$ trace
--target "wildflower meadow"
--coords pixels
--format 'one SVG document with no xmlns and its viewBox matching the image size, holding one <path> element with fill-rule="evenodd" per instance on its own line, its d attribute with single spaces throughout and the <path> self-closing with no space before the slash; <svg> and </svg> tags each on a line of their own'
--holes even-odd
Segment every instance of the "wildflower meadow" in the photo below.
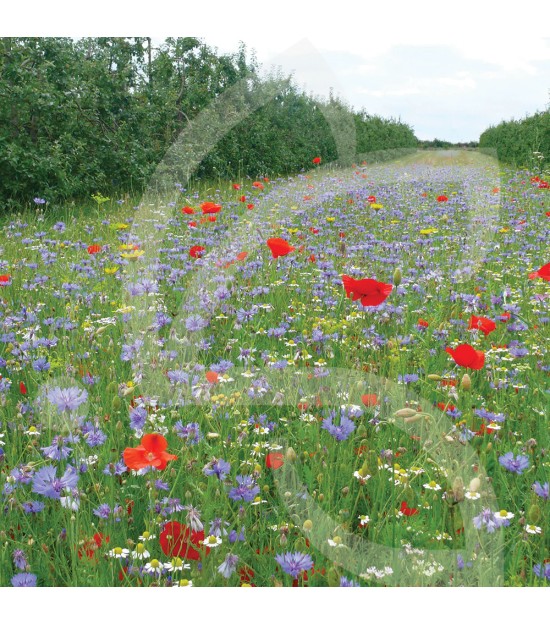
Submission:
<svg viewBox="0 0 550 625">
<path fill-rule="evenodd" d="M 545 586 L 550 578 L 548 451 L 550 278 L 548 182 L 534 171 L 512 169 L 478 150 L 416 151 L 385 163 L 363 158 L 347 165 L 327 163 L 313 152 L 301 173 L 288 177 L 246 177 L 210 182 L 173 180 L 171 188 L 153 188 L 140 197 L 96 195 L 88 201 L 58 203 L 36 196 L 31 207 L 0 216 L 0 540 L 0 586 L 299 586 Z"/>
</svg>

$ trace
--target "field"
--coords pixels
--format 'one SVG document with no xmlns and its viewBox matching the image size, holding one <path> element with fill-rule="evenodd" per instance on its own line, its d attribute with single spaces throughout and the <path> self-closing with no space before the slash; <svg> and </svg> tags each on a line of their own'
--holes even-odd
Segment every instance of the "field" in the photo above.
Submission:
<svg viewBox="0 0 550 625">
<path fill-rule="evenodd" d="M 548 456 L 550 279 L 549 188 L 533 172 L 512 170 L 473 150 L 422 152 L 382 165 L 360 162 L 345 170 L 312 163 L 312 170 L 288 179 L 247 179 L 190 188 L 176 186 L 170 197 L 96 198 L 88 205 L 49 205 L 36 197 L 34 208 L 2 217 L 0 224 L 0 477 L 2 492 L 0 586 L 543 586 L 550 577 Z"/>
</svg>

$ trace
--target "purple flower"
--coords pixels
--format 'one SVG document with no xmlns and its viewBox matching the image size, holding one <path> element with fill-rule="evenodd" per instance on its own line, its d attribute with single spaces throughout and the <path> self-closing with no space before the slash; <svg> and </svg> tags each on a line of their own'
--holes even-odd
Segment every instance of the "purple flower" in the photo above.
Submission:
<svg viewBox="0 0 550 625">
<path fill-rule="evenodd" d="M 360 584 L 352 580 L 350 580 L 346 577 L 341 575 L 340 580 L 340 587 L 360 587 Z"/>
<path fill-rule="evenodd" d="M 14 575 L 11 579 L 11 583 L 13 587 L 35 587 L 37 582 L 37 576 L 34 574 L 25 572 Z"/>
<path fill-rule="evenodd" d="M 533 571 L 535 575 L 541 578 L 545 578 L 550 581 L 550 562 L 547 563 L 543 563 L 537 564 L 533 566 Z"/>
<path fill-rule="evenodd" d="M 484 508 L 478 516 L 473 518 L 473 524 L 476 529 L 480 530 L 485 527 L 488 533 L 494 533 L 500 526 L 499 522 L 495 518 L 495 514 L 488 508 Z"/>
<path fill-rule="evenodd" d="M 64 438 L 60 436 L 56 436 L 52 441 L 52 444 L 49 446 L 41 448 L 42 451 L 45 457 L 50 459 L 59 461 L 60 460 L 65 459 L 71 454 L 72 450 L 71 448 L 64 445 Z"/>
<path fill-rule="evenodd" d="M 31 502 L 26 502 L 22 504 L 23 511 L 27 514 L 37 514 L 43 510 L 45 506 L 44 502 L 34 501 L 29 501 Z"/>
<path fill-rule="evenodd" d="M 512 452 L 508 452 L 499 458 L 499 463 L 510 472 L 515 473 L 521 475 L 525 469 L 529 468 L 529 458 L 518 454 L 515 458 Z"/>
<path fill-rule="evenodd" d="M 340 425 L 333 425 L 334 414 L 332 412 L 330 416 L 324 419 L 321 427 L 326 430 L 338 441 L 342 441 L 347 439 L 355 429 L 355 425 L 352 420 L 345 416 L 340 416 Z"/>
<path fill-rule="evenodd" d="M 313 566 L 313 561 L 309 555 L 298 552 L 293 553 L 291 552 L 287 552 L 284 554 L 278 554 L 275 558 L 278 564 L 280 565 L 284 572 L 295 578 L 302 572 L 311 569 Z"/>
<path fill-rule="evenodd" d="M 64 389 L 59 387 L 55 387 L 48 392 L 47 397 L 50 402 L 56 405 L 60 413 L 64 411 L 70 412 L 74 411 L 88 399 L 88 392 L 77 387 L 71 387 Z"/>
<path fill-rule="evenodd" d="M 546 482 L 542 485 L 537 481 L 533 484 L 532 489 L 536 495 L 544 499 L 544 500 L 548 500 L 550 496 L 550 487 L 549 482 Z"/>
<path fill-rule="evenodd" d="M 28 564 L 24 553 L 21 549 L 17 549 L 13 551 L 12 556 L 15 567 L 20 570 L 24 570 Z"/>
<path fill-rule="evenodd" d="M 237 475 L 236 479 L 238 486 L 231 489 L 228 496 L 234 501 L 238 501 L 240 500 L 248 502 L 252 501 L 260 491 L 260 489 L 251 476 L 245 476 Z"/>
<path fill-rule="evenodd" d="M 222 563 L 217 569 L 220 574 L 227 579 L 235 572 L 239 558 L 237 555 L 232 554 L 228 554 L 225 559 Z"/>
<path fill-rule="evenodd" d="M 59 478 L 56 477 L 57 468 L 53 466 L 45 466 L 36 472 L 33 479 L 33 486 L 32 491 L 47 497 L 61 499 L 61 492 L 65 489 L 73 490 L 76 486 L 78 481 L 78 473 L 72 466 L 68 466 L 64 474 Z"/>
<path fill-rule="evenodd" d="M 101 504 L 99 507 L 94 510 L 93 509 L 93 514 L 97 516 L 102 519 L 108 519 L 111 513 L 111 509 L 109 505 L 109 504 L 104 503 L 106 504 Z"/>
<path fill-rule="evenodd" d="M 230 463 L 222 459 L 218 459 L 209 463 L 204 467 L 203 472 L 206 476 L 216 475 L 220 480 L 224 480 L 230 472 L 231 467 Z"/>
</svg>

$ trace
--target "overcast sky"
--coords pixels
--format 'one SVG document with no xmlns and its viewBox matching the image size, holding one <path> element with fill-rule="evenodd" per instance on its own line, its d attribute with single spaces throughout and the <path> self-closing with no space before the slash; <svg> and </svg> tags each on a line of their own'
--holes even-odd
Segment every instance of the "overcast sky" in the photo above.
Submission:
<svg viewBox="0 0 550 625">
<path fill-rule="evenodd" d="M 275 3 L 209 1 L 194 7 L 161 0 L 152 3 L 136 0 L 132 3 L 97 0 L 88 6 L 79 5 L 78 17 L 74 19 L 74 5 L 65 1 L 50 0 L 30 7 L 24 2 L 20 8 L 4 8 L 9 13 L 0 26 L 1 34 L 23 34 L 14 31 L 13 24 L 25 29 L 25 34 L 82 36 L 87 35 L 144 35 L 162 39 L 166 36 L 197 36 L 222 52 L 235 52 L 242 40 L 265 69 L 280 67 L 286 73 L 293 73 L 298 84 L 314 94 L 327 97 L 330 87 L 356 109 L 365 108 L 369 113 L 397 117 L 411 125 L 420 139 L 440 138 L 455 141 L 477 140 L 484 129 L 504 119 L 518 118 L 546 108 L 550 99 L 550 11 L 542 0 L 520 2 L 479 0 L 448 2 L 441 0 L 388 1 L 348 0 L 342 2 L 318 3 L 283 0 Z"/>
</svg>

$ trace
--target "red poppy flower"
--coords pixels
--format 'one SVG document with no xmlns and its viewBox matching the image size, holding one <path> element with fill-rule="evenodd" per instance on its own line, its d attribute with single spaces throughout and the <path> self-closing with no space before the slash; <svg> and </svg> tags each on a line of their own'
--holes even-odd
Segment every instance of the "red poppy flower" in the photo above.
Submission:
<svg viewBox="0 0 550 625">
<path fill-rule="evenodd" d="M 185 559 L 200 560 L 201 554 L 197 549 L 201 549 L 204 538 L 204 531 L 195 531 L 185 525 L 175 521 L 169 521 L 164 527 L 160 535 L 159 540 L 163 553 L 170 557 L 178 557 Z M 208 554 L 210 550 L 206 547 L 206 553 Z"/>
<path fill-rule="evenodd" d="M 195 212 L 194 208 L 193 208 L 189 206 L 186 206 L 182 208 L 181 211 L 183 214 L 194 214 Z"/>
<path fill-rule="evenodd" d="M 447 347 L 445 351 L 450 354 L 456 363 L 460 366 L 478 370 L 484 367 L 485 355 L 483 351 L 476 350 L 471 346 L 467 344 L 461 344 L 455 349 Z"/>
<path fill-rule="evenodd" d="M 312 232 L 314 234 L 318 234 L 319 232 L 319 230 L 313 227 L 310 227 L 310 232 Z"/>
<path fill-rule="evenodd" d="M 400 509 L 400 512 L 404 514 L 406 516 L 412 516 L 416 514 L 418 514 L 418 509 L 414 508 L 409 508 L 406 501 L 402 501 Z"/>
<path fill-rule="evenodd" d="M 266 455 L 266 467 L 271 469 L 276 470 L 280 468 L 284 465 L 284 455 L 280 452 L 272 452 Z"/>
<path fill-rule="evenodd" d="M 254 208 L 254 204 L 250 203 L 251 204 L 247 204 L 247 209 L 249 210 L 253 210 Z"/>
<path fill-rule="evenodd" d="M 548 281 L 550 281 L 550 263 L 548 263 L 535 272 L 529 274 L 529 279 L 541 278 L 542 279 Z"/>
<path fill-rule="evenodd" d="M 246 203 L 246 197 L 247 196 L 244 195 L 240 196 L 239 201 L 244 203 L 245 201 Z"/>
<path fill-rule="evenodd" d="M 321 157 L 314 157 L 312 161 L 313 164 L 317 165 L 321 163 Z"/>
<path fill-rule="evenodd" d="M 153 433 L 144 435 L 141 440 L 141 444 L 134 448 L 127 448 L 124 450 L 123 457 L 125 464 L 129 469 L 138 470 L 150 466 L 154 467 L 159 470 L 165 470 L 168 461 L 177 459 L 177 456 L 170 454 L 165 451 L 167 448 L 167 440 L 160 434 Z"/>
<path fill-rule="evenodd" d="M 511 313 L 507 311 L 500 315 L 500 316 L 503 322 L 507 322 L 511 317 Z"/>
<path fill-rule="evenodd" d="M 205 248 L 201 246 L 195 245 L 197 246 L 192 246 L 189 251 L 190 256 L 194 258 L 200 258 L 205 250 Z"/>
<path fill-rule="evenodd" d="M 239 574 L 241 583 L 250 583 L 251 581 L 255 575 L 254 571 L 248 566 L 244 566 L 239 569 Z"/>
<path fill-rule="evenodd" d="M 540 183 L 539 181 L 538 188 L 541 189 L 546 189 L 550 188 L 550 184 L 546 181 L 541 181 Z"/>
<path fill-rule="evenodd" d="M 100 245 L 96 244 L 94 244 L 87 247 L 87 253 L 91 255 L 99 253 L 101 250 L 102 249 Z"/>
<path fill-rule="evenodd" d="M 216 221 L 217 219 L 218 218 L 214 215 L 210 215 L 207 217 L 207 221 L 212 223 Z"/>
<path fill-rule="evenodd" d="M 277 258 L 280 256 L 284 256 L 296 249 L 292 246 L 285 240 L 281 238 L 271 238 L 267 240 L 267 244 L 271 251 L 273 258 Z"/>
<path fill-rule="evenodd" d="M 456 407 L 452 404 L 450 404 L 443 402 L 439 402 L 438 401 L 437 406 L 441 411 L 446 412 L 444 411 L 449 411 L 455 410 Z"/>
<path fill-rule="evenodd" d="M 240 190 L 241 186 L 240 184 L 235 183 L 232 185 L 234 190 Z"/>
<path fill-rule="evenodd" d="M 468 329 L 476 329 L 481 330 L 484 334 L 486 336 L 496 329 L 496 325 L 494 321 L 485 317 L 479 317 L 472 315 L 469 324 Z"/>
<path fill-rule="evenodd" d="M 423 319 L 421 318 L 420 318 L 417 323 L 418 326 L 426 328 L 429 326 L 429 323 Z"/>
<path fill-rule="evenodd" d="M 367 199 L 368 202 L 372 204 L 372 203 L 376 203 L 376 197 L 374 195 L 370 195 Z"/>
<path fill-rule="evenodd" d="M 85 541 L 81 549 L 78 550 L 78 556 L 80 560 L 86 555 L 89 559 L 93 559 L 95 555 L 98 548 L 102 546 L 104 541 L 107 545 L 110 540 L 109 536 L 105 537 L 100 533 L 95 533 L 91 539 Z"/>
<path fill-rule="evenodd" d="M 205 375 L 206 378 L 209 383 L 213 384 L 217 382 L 219 377 L 217 372 L 213 371 L 207 371 Z"/>
<path fill-rule="evenodd" d="M 446 202 L 448 201 L 448 197 L 444 195 L 441 195 L 437 197 L 437 201 L 440 202 Z"/>
<path fill-rule="evenodd" d="M 384 302 L 391 292 L 393 288 L 393 284 L 388 284 L 371 279 L 356 280 L 344 274 L 342 277 L 343 284 L 347 297 L 355 301 L 360 299 L 363 306 L 377 306 Z"/>
<path fill-rule="evenodd" d="M 256 181 L 252 183 L 252 187 L 256 188 L 260 190 L 262 190 L 264 189 L 264 185 L 260 182 L 258 181 Z"/>
<path fill-rule="evenodd" d="M 316 258 L 314 254 L 311 254 L 308 260 L 310 260 L 308 261 L 314 263 L 316 262 Z"/>
<path fill-rule="evenodd" d="M 11 276 L 9 275 L 0 275 L 0 286 L 5 286 L 9 284 L 11 280 Z"/>
<path fill-rule="evenodd" d="M 204 215 L 205 214 L 212 214 L 217 213 L 222 209 L 221 205 L 213 203 L 214 202 L 205 202 L 201 205 L 201 209 Z"/>
<path fill-rule="evenodd" d="M 196 228 L 197 224 L 197 222 L 196 221 L 192 221 L 188 223 L 188 226 L 192 228 Z"/>
<path fill-rule="evenodd" d="M 378 402 L 378 398 L 376 394 L 363 394 L 361 397 L 362 403 L 367 407 L 372 407 L 376 406 Z"/>
<path fill-rule="evenodd" d="M 540 182 L 540 178 L 537 176 L 533 176 L 535 177 L 531 177 L 530 180 L 532 182 Z"/>
<path fill-rule="evenodd" d="M 548 217 L 550 217 L 550 211 L 548 211 L 544 214 Z"/>
<path fill-rule="evenodd" d="M 19 387 L 20 392 L 22 395 L 26 395 L 27 393 L 27 388 L 24 382 L 20 382 Z"/>
</svg>

